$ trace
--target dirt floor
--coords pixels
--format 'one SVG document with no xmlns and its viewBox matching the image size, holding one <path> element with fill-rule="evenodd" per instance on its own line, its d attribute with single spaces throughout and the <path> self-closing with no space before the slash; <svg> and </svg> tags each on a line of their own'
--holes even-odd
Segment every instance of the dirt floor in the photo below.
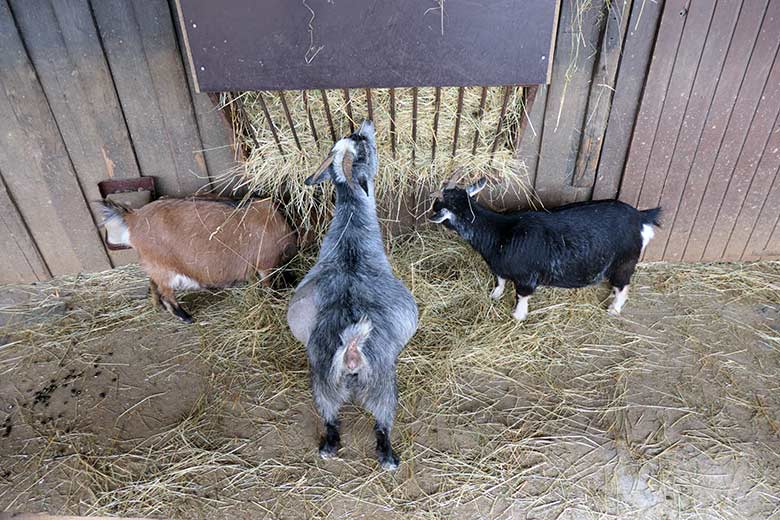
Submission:
<svg viewBox="0 0 780 520">
<path fill-rule="evenodd" d="M 496 303 L 487 298 L 493 281 L 479 258 L 450 235 L 435 234 L 396 239 L 390 247 L 395 268 L 413 290 L 421 311 L 420 329 L 399 360 L 400 408 L 392 439 L 403 463 L 395 475 L 379 470 L 373 455 L 372 418 L 354 406 L 344 409 L 341 459 L 320 461 L 316 450 L 320 426 L 309 394 L 305 353 L 286 328 L 285 311 L 290 291 L 255 286 L 184 296 L 183 303 L 199 322 L 188 327 L 149 307 L 144 275 L 133 265 L 102 274 L 67 278 L 30 286 L 1 287 L 6 326 L 0 329 L 0 510 L 15 511 L 190 518 L 360 518 L 685 519 L 780 518 L 780 263 L 693 266 L 660 264 L 642 266 L 635 278 L 623 317 L 606 314 L 607 286 L 571 291 L 543 289 L 530 300 L 531 315 L 524 324 L 511 320 L 511 295 Z M 313 259 L 308 255 L 295 268 L 303 272 Z"/>
</svg>

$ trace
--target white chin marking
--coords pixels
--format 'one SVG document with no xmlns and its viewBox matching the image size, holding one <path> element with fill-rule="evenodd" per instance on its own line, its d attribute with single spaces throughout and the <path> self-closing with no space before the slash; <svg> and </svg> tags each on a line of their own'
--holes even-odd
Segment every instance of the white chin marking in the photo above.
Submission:
<svg viewBox="0 0 780 520">
<path fill-rule="evenodd" d="M 528 314 L 528 303 L 529 297 L 528 296 L 524 297 L 519 298 L 515 309 L 512 314 L 512 315 L 516 320 L 521 321 L 525 320 Z"/>
<path fill-rule="evenodd" d="M 181 274 L 176 273 L 171 276 L 169 284 L 171 288 L 175 290 L 196 289 L 200 289 L 200 284 L 194 280 L 186 276 Z"/>
<path fill-rule="evenodd" d="M 608 310 L 609 313 L 613 315 L 619 315 L 621 311 L 627 300 L 627 296 L 629 287 L 627 284 L 622 290 L 618 290 L 617 288 L 613 288 L 614 297 L 612 302 Z"/>
<path fill-rule="evenodd" d="M 435 223 L 441 223 L 445 221 L 446 220 L 452 220 L 452 213 L 448 210 L 444 209 L 446 210 L 443 210 L 441 215 L 442 216 L 437 219 L 430 219 Z"/>
<path fill-rule="evenodd" d="M 642 247 L 643 252 L 649 242 L 654 236 L 655 233 L 652 225 L 648 224 L 643 224 L 641 229 Z"/>
</svg>

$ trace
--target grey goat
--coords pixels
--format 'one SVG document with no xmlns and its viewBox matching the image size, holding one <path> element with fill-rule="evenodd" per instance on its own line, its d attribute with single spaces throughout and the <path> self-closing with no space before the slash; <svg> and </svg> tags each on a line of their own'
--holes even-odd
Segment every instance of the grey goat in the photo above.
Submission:
<svg viewBox="0 0 780 520">
<path fill-rule="evenodd" d="M 391 448 L 390 434 L 397 406 L 396 367 L 397 357 L 417 329 L 418 308 L 410 292 L 394 275 L 386 255 L 376 212 L 374 181 L 378 166 L 374 125 L 365 120 L 358 131 L 336 143 L 319 169 L 304 182 L 308 185 L 318 184 L 330 179 L 335 185 L 336 199 L 335 214 L 322 244 L 317 262 L 297 287 L 288 309 L 287 320 L 294 336 L 306 346 L 310 367 L 311 384 L 316 406 L 325 424 L 326 431 L 318 451 L 323 458 L 335 457 L 340 446 L 338 412 L 343 403 L 353 399 L 370 411 L 375 418 L 376 452 L 382 468 L 393 471 L 400 461 Z"/>
</svg>

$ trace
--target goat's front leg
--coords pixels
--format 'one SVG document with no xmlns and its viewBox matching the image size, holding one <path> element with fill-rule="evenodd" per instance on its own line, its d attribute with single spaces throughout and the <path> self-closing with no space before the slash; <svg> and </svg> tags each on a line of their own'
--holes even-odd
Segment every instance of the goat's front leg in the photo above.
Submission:
<svg viewBox="0 0 780 520">
<path fill-rule="evenodd" d="M 512 315 L 516 320 L 521 321 L 525 320 L 528 314 L 528 301 L 530 296 L 534 291 L 534 287 L 520 283 L 515 280 L 516 296 L 516 305 Z"/>
<path fill-rule="evenodd" d="M 490 295 L 491 299 L 498 301 L 503 295 L 505 290 L 506 279 L 496 275 L 497 285 L 493 290 Z"/>
</svg>

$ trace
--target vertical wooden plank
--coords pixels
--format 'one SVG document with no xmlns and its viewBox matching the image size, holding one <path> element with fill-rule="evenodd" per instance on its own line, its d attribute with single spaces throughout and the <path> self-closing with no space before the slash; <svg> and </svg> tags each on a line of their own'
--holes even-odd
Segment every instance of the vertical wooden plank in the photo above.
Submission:
<svg viewBox="0 0 780 520">
<path fill-rule="evenodd" d="M 667 88 L 668 94 L 665 99 L 660 115 L 660 121 L 653 140 L 647 165 L 638 197 L 638 206 L 643 207 L 655 207 L 658 203 L 662 189 L 676 145 L 683 119 L 687 109 L 694 82 L 699 69 L 700 59 L 714 12 L 714 4 L 709 2 L 691 4 L 687 14 L 674 66 Z"/>
<path fill-rule="evenodd" d="M 780 2 L 770 1 L 764 16 L 762 26 L 747 68 L 741 72 L 742 85 L 727 124 L 726 132 L 717 149 L 713 147 L 718 143 L 703 142 L 702 151 L 704 155 L 714 154 L 716 158 L 689 237 L 682 258 L 687 261 L 700 261 L 702 257 L 730 179 L 749 132 L 750 127 L 766 85 L 772 65 L 776 58 L 780 40 L 776 37 L 780 30 Z"/>
<path fill-rule="evenodd" d="M 533 104 L 526 104 L 524 111 L 524 120 L 527 126 L 520 137 L 520 142 L 515 155 L 527 172 L 528 180 L 530 187 L 535 189 L 540 151 L 543 133 L 543 125 L 545 113 L 548 87 L 547 85 L 541 85 L 537 87 L 534 95 Z"/>
<path fill-rule="evenodd" d="M 650 158 L 651 152 L 675 62 L 687 15 L 687 0 L 667 0 L 664 9 L 642 99 L 640 111 L 637 118 L 620 190 L 619 199 L 634 206 L 638 205 L 639 195 Z"/>
<path fill-rule="evenodd" d="M 440 109 L 441 97 L 441 88 L 436 86 L 435 91 L 435 96 L 433 126 L 432 133 L 431 154 L 431 158 L 432 162 L 435 158 L 436 152 L 436 147 L 438 139 L 438 129 Z"/>
<path fill-rule="evenodd" d="M 452 149 L 451 156 L 454 157 L 457 151 L 458 142 L 460 126 L 462 114 L 463 104 L 463 100 L 465 88 L 461 86 L 458 91 L 458 95 L 456 113 L 456 118 L 453 135 L 452 144 Z"/>
<path fill-rule="evenodd" d="M 596 0 L 590 3 L 564 1 L 561 6 L 558 36 L 552 73 L 552 81 L 549 88 L 536 184 L 537 193 L 544 204 L 554 206 L 574 201 L 577 193 L 571 185 L 576 163 L 594 66 L 605 22 L 604 13 L 606 7 L 604 0 Z"/>
<path fill-rule="evenodd" d="M 142 175 L 156 176 L 162 194 L 183 195 L 191 193 L 208 184 L 209 178 L 202 152 L 203 146 L 199 135 L 193 107 L 172 23 L 171 14 L 166 0 L 91 0 L 91 5 L 134 147 Z"/>
<path fill-rule="evenodd" d="M 703 251 L 702 260 L 711 261 L 719 259 L 738 260 L 740 255 L 725 257 L 724 253 L 737 217 L 744 207 L 745 197 L 752 187 L 757 168 L 765 152 L 780 111 L 780 60 L 776 59 L 754 116 L 750 124 L 746 138 L 735 165 L 729 176 L 728 182 L 718 205 L 710 234 Z M 780 24 L 778 24 L 775 35 L 780 34 Z"/>
<path fill-rule="evenodd" d="M 99 271 L 110 267 L 109 261 L 53 116 L 16 28 L 8 4 L 3 0 L 0 3 L 0 109 L 0 170 L 6 185 L 52 274 L 58 275 L 83 271 Z"/>
<path fill-rule="evenodd" d="M 487 87 L 482 87 L 480 101 L 476 119 L 479 121 L 483 118 L 487 94 Z M 475 127 L 475 130 L 472 147 L 472 155 L 476 154 L 476 150 L 479 140 L 479 129 Z"/>
<path fill-rule="evenodd" d="M 275 123 L 272 118 L 265 102 L 263 94 L 260 92 L 258 92 L 258 101 L 259 101 L 265 118 L 270 130 L 272 134 L 280 154 L 285 154 L 277 132 Z"/>
<path fill-rule="evenodd" d="M 370 88 L 365 88 L 367 108 L 368 118 L 368 119 L 372 121 L 374 120 L 373 112 L 372 93 Z"/>
<path fill-rule="evenodd" d="M 64 0 L 53 2 L 46 0 L 12 0 L 10 4 L 31 61 L 34 67 L 87 200 L 101 199 L 97 183 L 108 178 L 138 178 L 139 173 L 132 146 L 97 32 L 87 0 Z M 133 250 L 107 251 L 114 266 L 138 260 Z M 100 222 L 102 218 L 96 205 L 91 205 L 94 222 Z"/>
<path fill-rule="evenodd" d="M 611 106 L 618 66 L 631 11 L 632 0 L 615 0 L 608 5 L 606 25 L 603 32 L 598 61 L 591 85 L 582 137 L 578 153 L 572 185 L 576 187 L 592 188 L 594 183 Z M 584 190 L 587 196 L 589 198 L 591 190 Z"/>
<path fill-rule="evenodd" d="M 396 114 L 395 91 L 394 87 L 389 89 L 390 107 L 389 109 L 390 113 L 390 131 L 392 154 L 395 159 L 396 156 L 396 120 L 395 122 Z"/>
<path fill-rule="evenodd" d="M 345 107 L 347 114 L 350 128 L 350 132 L 355 132 L 355 122 L 352 107 L 351 99 L 349 89 L 342 89 L 343 94 L 345 102 Z"/>
<path fill-rule="evenodd" d="M 665 219 L 664 230 L 661 239 L 668 236 L 664 249 L 663 258 L 670 261 L 682 261 L 687 241 L 694 224 L 704 192 L 709 181 L 716 161 L 718 149 L 722 143 L 742 85 L 746 68 L 756 45 L 767 2 L 744 2 L 728 50 L 706 118 L 701 136 L 696 144 L 692 159 L 685 158 L 686 180 L 676 211 Z M 683 154 L 687 154 L 690 148 L 683 148 Z M 767 50 L 761 50 L 760 55 L 766 55 Z"/>
<path fill-rule="evenodd" d="M 278 93 L 285 115 L 288 124 L 292 134 L 297 147 L 302 152 L 302 147 L 298 137 L 294 122 L 291 116 L 286 100 L 286 98 L 283 91 L 278 91 Z"/>
<path fill-rule="evenodd" d="M 326 117 L 328 122 L 329 128 L 333 143 L 335 144 L 337 140 L 333 122 L 326 91 L 321 89 L 320 92 L 325 110 Z"/>
<path fill-rule="evenodd" d="M 637 0 L 633 2 L 629 25 L 617 74 L 617 80 L 610 110 L 594 186 L 591 197 L 595 200 L 616 198 L 619 190 L 640 105 L 651 58 L 660 20 L 664 5 L 663 1 L 655 2 Z"/>
<path fill-rule="evenodd" d="M 208 175 L 212 182 L 212 190 L 222 194 L 230 194 L 243 197 L 246 188 L 240 175 L 243 169 L 240 159 L 242 153 L 234 132 L 229 107 L 219 109 L 218 95 L 212 93 L 198 92 L 197 80 L 194 75 L 187 43 L 181 32 L 184 21 L 176 0 L 169 0 L 169 7 L 176 32 L 177 41 L 194 110 L 199 137 L 202 144 L 202 151 Z"/>
<path fill-rule="evenodd" d="M 508 86 L 504 86 L 504 93 L 502 101 L 502 106 L 499 115 L 499 117 L 494 135 L 494 138 L 492 143 L 490 152 L 491 156 L 491 161 L 497 147 L 499 139 L 502 131 L 509 99 L 511 92 L 512 87 Z"/>
<path fill-rule="evenodd" d="M 413 87 L 412 90 L 413 101 L 412 110 L 412 162 L 414 163 L 416 157 L 417 137 L 417 120 L 418 98 L 418 92 L 417 87 Z"/>
<path fill-rule="evenodd" d="M 745 198 L 742 202 L 738 213 L 734 217 L 726 207 L 722 208 L 721 220 L 733 217 L 734 223 L 725 250 L 721 255 L 726 258 L 737 259 L 744 259 L 753 230 L 757 227 L 763 210 L 774 202 L 770 198 L 773 194 L 773 185 L 778 179 L 778 171 L 780 167 L 780 121 L 776 118 L 769 140 L 746 192 Z M 778 208 L 776 213 L 780 215 L 780 208 Z M 733 194 L 737 190 L 731 190 Z"/>
<path fill-rule="evenodd" d="M 665 225 L 657 232 L 655 238 L 646 249 L 646 259 L 663 259 L 672 224 L 677 216 L 679 204 L 687 184 L 690 168 L 701 140 L 723 69 L 729 48 L 740 17 L 742 5 L 738 6 L 736 17 L 732 5 L 721 2 L 716 8 L 708 35 L 701 55 L 699 67 L 675 145 L 664 174 L 666 178 L 658 202 L 648 202 L 647 205 L 659 205 L 663 208 Z"/>
<path fill-rule="evenodd" d="M 51 275 L 33 239 L 30 235 L 14 203 L 10 197 L 0 175 L 0 283 L 13 283 L 35 281 L 48 279 Z"/>
<path fill-rule="evenodd" d="M 686 129 L 682 125 L 691 97 L 694 81 L 698 74 L 702 54 L 714 12 L 714 4 L 708 2 L 691 4 L 687 14 L 673 70 L 667 87 L 668 93 L 664 102 L 645 171 L 639 191 L 637 206 L 641 208 L 650 208 L 658 206 L 668 173 L 671 160 L 675 152 L 681 129 L 684 133 Z M 644 260 L 660 260 L 663 249 L 658 241 L 654 241 L 644 252 Z M 717 69 L 714 76 L 709 80 L 717 80 Z M 733 18 L 733 9 L 729 16 Z"/>
<path fill-rule="evenodd" d="M 310 131 L 317 147 L 319 147 L 319 140 L 316 128 L 311 109 L 309 105 L 308 98 L 308 91 L 304 90 L 303 89 L 302 94 L 304 105 L 306 111 L 309 124 Z"/>
</svg>

